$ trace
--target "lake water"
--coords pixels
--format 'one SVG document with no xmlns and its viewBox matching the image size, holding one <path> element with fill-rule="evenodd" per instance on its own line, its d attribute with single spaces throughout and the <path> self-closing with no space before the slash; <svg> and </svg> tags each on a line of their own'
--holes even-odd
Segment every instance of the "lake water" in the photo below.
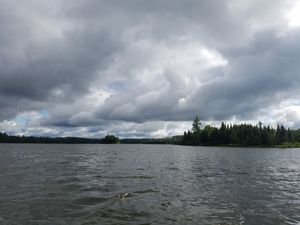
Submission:
<svg viewBox="0 0 300 225">
<path fill-rule="evenodd" d="M 300 149 L 271 149 L 194 147 L 163 145 L 88 145 L 0 144 L 0 225 L 40 225 L 119 224 L 215 224 L 240 224 L 253 225 L 300 224 Z"/>
</svg>

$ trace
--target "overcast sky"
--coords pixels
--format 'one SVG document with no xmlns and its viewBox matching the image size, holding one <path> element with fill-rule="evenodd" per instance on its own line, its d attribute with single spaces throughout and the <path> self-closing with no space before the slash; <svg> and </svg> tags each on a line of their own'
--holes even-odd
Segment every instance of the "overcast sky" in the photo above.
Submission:
<svg viewBox="0 0 300 225">
<path fill-rule="evenodd" d="M 0 0 L 0 130 L 13 134 L 30 135 L 101 137 L 109 132 L 122 137 L 160 137 L 178 134 L 191 127 L 191 120 L 198 114 L 203 122 L 217 125 L 223 120 L 233 123 L 246 122 L 256 123 L 260 120 L 270 125 L 283 124 L 295 128 L 300 128 L 300 1 L 284 0 L 143 0 Z"/>
</svg>

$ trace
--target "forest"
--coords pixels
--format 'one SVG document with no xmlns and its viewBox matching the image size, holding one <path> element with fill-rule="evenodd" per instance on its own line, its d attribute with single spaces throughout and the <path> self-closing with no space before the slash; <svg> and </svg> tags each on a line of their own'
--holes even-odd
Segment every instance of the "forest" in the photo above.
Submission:
<svg viewBox="0 0 300 225">
<path fill-rule="evenodd" d="M 184 132 L 182 139 L 180 144 L 185 145 L 198 145 L 221 146 L 251 146 L 274 147 L 276 146 L 281 147 L 295 147 L 299 146 L 300 138 L 300 130 L 291 130 L 290 128 L 286 128 L 282 125 L 279 125 L 275 128 L 268 126 L 263 126 L 263 122 L 258 122 L 258 125 L 246 124 L 227 124 L 224 122 L 222 122 L 220 127 L 213 127 L 207 124 L 202 130 L 200 121 L 198 117 L 196 117 L 193 122 L 191 130 Z"/>
</svg>

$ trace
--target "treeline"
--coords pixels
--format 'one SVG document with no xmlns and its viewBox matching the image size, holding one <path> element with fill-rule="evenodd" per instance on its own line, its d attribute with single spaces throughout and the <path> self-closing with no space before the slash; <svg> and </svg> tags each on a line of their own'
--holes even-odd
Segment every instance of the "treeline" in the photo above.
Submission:
<svg viewBox="0 0 300 225">
<path fill-rule="evenodd" d="M 9 135 L 5 133 L 0 133 L 0 143 L 43 143 L 56 144 L 54 143 L 63 144 L 82 144 L 96 144 L 101 143 L 102 139 L 78 138 L 80 137 L 53 137 L 55 138 L 49 137 L 43 137 L 25 136 L 21 136 Z"/>
<path fill-rule="evenodd" d="M 9 135 L 5 133 L 0 133 L 0 143 L 35 143 L 58 144 L 120 144 L 118 143 L 125 144 L 181 144 L 182 139 L 182 135 L 175 136 L 171 137 L 161 138 L 135 138 L 119 139 L 117 136 L 109 134 L 102 138 L 96 139 L 89 138 L 69 137 L 43 137 L 27 136 L 23 136 Z"/>
<path fill-rule="evenodd" d="M 223 122 L 219 128 L 206 125 L 202 130 L 200 126 L 201 124 L 198 117 L 196 117 L 192 125 L 192 129 L 184 132 L 182 139 L 181 144 L 186 145 L 196 145 L 229 146 L 263 146 L 270 147 L 283 145 L 289 143 L 295 143 L 300 142 L 300 130 L 292 130 L 283 126 L 284 125 L 279 126 L 275 129 L 269 126 L 263 126 L 261 122 L 256 125 L 247 124 L 243 124 L 237 125 L 227 124 Z"/>
<path fill-rule="evenodd" d="M 182 135 L 178 135 L 178 136 L 169 137 L 165 138 L 134 138 L 122 139 L 119 141 L 123 144 L 181 144 L 182 139 Z"/>
<path fill-rule="evenodd" d="M 0 133 L 0 143 L 37 143 L 58 144 L 113 144 L 120 143 L 120 142 L 119 138 L 113 135 L 107 135 L 103 138 L 99 139 L 91 138 L 69 137 L 45 137 L 25 136 L 21 136 L 9 135 L 5 133 Z"/>
<path fill-rule="evenodd" d="M 28 143 L 71 144 L 119 144 L 117 143 L 126 144 L 170 144 L 193 145 L 224 146 L 243 146 L 286 147 L 300 147 L 300 129 L 296 130 L 293 130 L 286 128 L 282 125 L 275 128 L 268 126 L 264 126 L 260 121 L 257 125 L 245 124 L 233 125 L 222 122 L 220 128 L 207 125 L 203 128 L 201 128 L 200 118 L 196 117 L 192 125 L 192 129 L 187 131 L 182 135 L 156 139 L 147 138 L 135 139 L 130 138 L 128 139 L 120 139 L 113 135 L 106 135 L 105 137 L 97 139 L 95 138 L 63 137 L 45 137 L 23 136 L 8 135 L 8 134 L 0 132 L 0 143 Z"/>
</svg>

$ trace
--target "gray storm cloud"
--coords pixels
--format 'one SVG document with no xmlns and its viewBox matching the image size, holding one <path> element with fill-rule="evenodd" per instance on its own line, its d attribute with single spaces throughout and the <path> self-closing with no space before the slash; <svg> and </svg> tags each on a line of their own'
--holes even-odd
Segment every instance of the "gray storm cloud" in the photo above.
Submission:
<svg viewBox="0 0 300 225">
<path fill-rule="evenodd" d="M 189 120 L 198 115 L 205 121 L 256 121 L 262 119 L 266 121 L 289 123 L 292 127 L 300 124 L 299 88 L 300 84 L 299 68 L 300 50 L 299 44 L 300 30 L 297 25 L 297 17 L 288 15 L 296 8 L 297 1 L 243 1 L 233 0 L 227 1 L 189 0 L 185 1 L 163 0 L 145 1 L 131 0 L 127 1 L 115 0 L 108 1 L 86 0 L 66 1 L 62 0 L 48 1 L 26 0 L 22 1 L 10 0 L 0 0 L 0 130 L 21 134 L 95 136 L 110 132 L 125 136 L 142 137 L 149 136 L 172 135 L 185 129 Z"/>
</svg>

